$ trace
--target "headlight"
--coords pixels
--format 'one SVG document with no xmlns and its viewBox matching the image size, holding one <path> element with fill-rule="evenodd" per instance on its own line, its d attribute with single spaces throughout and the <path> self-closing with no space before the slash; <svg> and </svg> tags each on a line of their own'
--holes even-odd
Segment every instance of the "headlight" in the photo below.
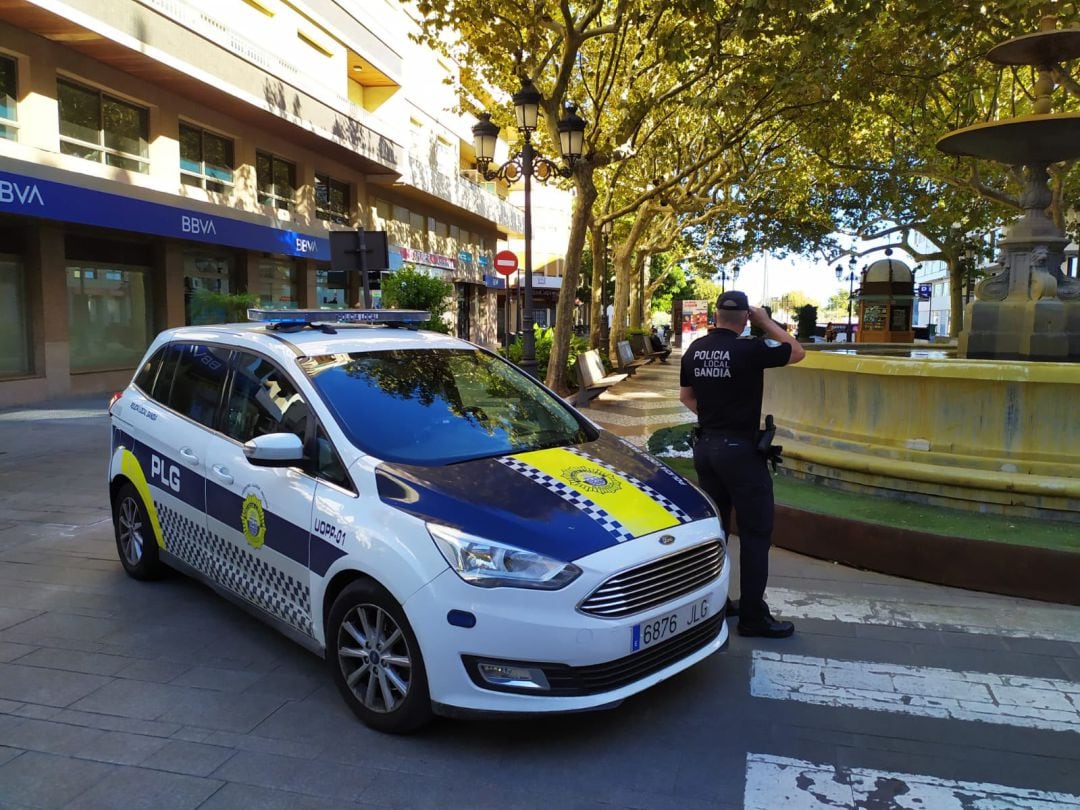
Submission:
<svg viewBox="0 0 1080 810">
<path fill-rule="evenodd" d="M 464 581 L 479 587 L 513 587 L 546 590 L 557 590 L 567 585 L 581 574 L 581 569 L 575 565 L 501 543 L 469 535 L 459 530 L 441 525 L 428 523 L 427 528 L 433 539 L 450 566 Z"/>
</svg>

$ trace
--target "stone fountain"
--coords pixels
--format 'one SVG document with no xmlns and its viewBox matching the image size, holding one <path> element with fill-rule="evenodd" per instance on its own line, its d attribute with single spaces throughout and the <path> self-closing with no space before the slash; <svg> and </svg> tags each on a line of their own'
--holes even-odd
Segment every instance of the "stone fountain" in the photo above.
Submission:
<svg viewBox="0 0 1080 810">
<path fill-rule="evenodd" d="M 936 145 L 944 153 L 989 159 L 1012 166 L 1023 166 L 1024 186 L 1020 201 L 1025 214 L 1008 229 L 998 260 L 1001 270 L 976 285 L 975 300 L 968 305 L 958 347 L 959 356 L 971 358 L 1080 362 L 1080 282 L 1064 275 L 1061 269 L 1068 238 L 1045 214 L 1051 202 L 1048 165 L 1080 157 L 1080 113 L 1052 113 L 1053 66 L 1080 56 L 1080 29 L 1058 30 L 1055 16 L 1046 16 L 1041 22 L 1040 31 L 1001 43 L 989 51 L 986 58 L 996 65 L 1035 66 L 1038 76 L 1035 86 L 1034 114 L 984 123 L 949 132 Z"/>
</svg>

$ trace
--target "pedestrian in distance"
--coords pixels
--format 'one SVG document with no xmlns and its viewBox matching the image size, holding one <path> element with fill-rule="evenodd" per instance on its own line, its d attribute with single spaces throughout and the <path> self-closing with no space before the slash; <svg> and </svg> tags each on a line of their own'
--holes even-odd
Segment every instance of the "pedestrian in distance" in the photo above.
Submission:
<svg viewBox="0 0 1080 810">
<path fill-rule="evenodd" d="M 660 354 L 660 362 L 666 364 L 672 350 L 664 341 L 662 337 L 658 332 L 657 327 L 653 327 L 648 338 L 651 351 Z"/>
<path fill-rule="evenodd" d="M 699 417 L 694 446 L 694 462 L 701 486 L 717 505 L 725 533 L 730 533 L 732 508 L 737 516 L 740 541 L 740 600 L 727 606 L 730 614 L 738 616 L 738 634 L 781 639 L 794 633 L 793 623 L 773 618 L 764 597 L 768 576 L 768 559 L 774 520 L 773 490 L 767 454 L 758 450 L 765 369 L 799 363 L 805 356 L 805 349 L 761 308 L 750 306 L 744 292 L 727 290 L 716 301 L 715 328 L 693 342 L 683 355 L 680 373 L 680 401 Z M 748 322 L 763 332 L 763 337 L 739 338 Z"/>
<path fill-rule="evenodd" d="M 836 338 L 836 330 L 832 322 L 828 322 L 826 327 L 824 336 L 827 343 L 835 342 Z"/>
</svg>

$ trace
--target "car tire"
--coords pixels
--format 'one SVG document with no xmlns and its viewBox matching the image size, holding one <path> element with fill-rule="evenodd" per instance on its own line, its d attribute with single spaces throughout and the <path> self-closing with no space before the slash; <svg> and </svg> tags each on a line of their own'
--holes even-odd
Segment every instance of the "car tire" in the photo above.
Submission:
<svg viewBox="0 0 1080 810">
<path fill-rule="evenodd" d="M 161 578 L 166 572 L 166 567 L 159 559 L 157 542 L 151 522 L 141 496 L 131 483 L 126 482 L 118 490 L 113 500 L 113 522 L 118 555 L 125 571 L 136 580 L 152 580 Z"/>
<path fill-rule="evenodd" d="M 418 642 L 399 603 L 382 587 L 372 580 L 360 579 L 349 584 L 336 598 L 330 611 L 327 627 L 326 658 L 341 694 L 354 713 L 368 726 L 382 732 L 402 734 L 416 730 L 431 719 L 432 711 L 425 667 Z"/>
</svg>

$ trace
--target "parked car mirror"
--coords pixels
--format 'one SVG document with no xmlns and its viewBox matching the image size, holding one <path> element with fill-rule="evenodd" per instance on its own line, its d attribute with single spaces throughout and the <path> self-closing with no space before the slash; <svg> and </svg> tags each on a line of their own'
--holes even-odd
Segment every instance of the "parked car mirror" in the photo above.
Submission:
<svg viewBox="0 0 1080 810">
<path fill-rule="evenodd" d="M 302 441 L 298 436 L 292 433 L 273 433 L 259 436 L 244 443 L 244 454 L 250 463 L 261 466 L 291 466 L 300 462 L 304 459 L 304 450 Z"/>
</svg>

